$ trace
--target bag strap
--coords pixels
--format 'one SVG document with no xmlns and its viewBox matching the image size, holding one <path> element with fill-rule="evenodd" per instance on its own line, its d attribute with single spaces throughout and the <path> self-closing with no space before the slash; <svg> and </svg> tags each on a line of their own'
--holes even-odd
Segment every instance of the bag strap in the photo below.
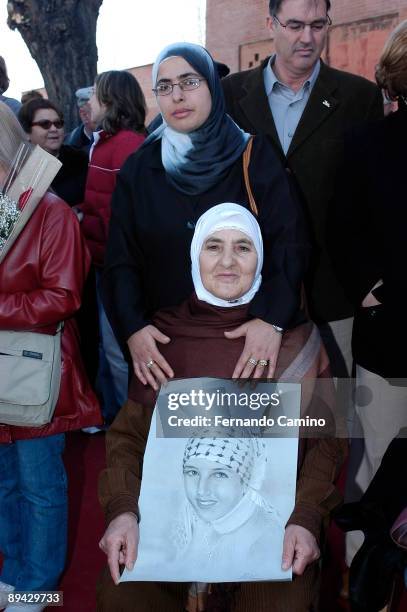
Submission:
<svg viewBox="0 0 407 612">
<path fill-rule="evenodd" d="M 248 141 L 246 148 L 243 154 L 243 172 L 245 185 L 247 193 L 249 200 L 250 209 L 254 216 L 258 217 L 258 210 L 253 193 L 251 188 L 248 169 L 249 167 L 253 142 L 253 136 L 251 136 Z"/>
<path fill-rule="evenodd" d="M 243 172 L 245 185 L 249 200 L 250 209 L 254 216 L 258 217 L 258 210 L 251 187 L 250 182 L 248 169 L 249 167 L 254 136 L 250 136 L 245 150 L 243 154 Z M 304 283 L 302 283 L 301 288 L 301 298 L 300 308 L 303 309 L 308 317 L 309 319 L 309 312 Z"/>
</svg>

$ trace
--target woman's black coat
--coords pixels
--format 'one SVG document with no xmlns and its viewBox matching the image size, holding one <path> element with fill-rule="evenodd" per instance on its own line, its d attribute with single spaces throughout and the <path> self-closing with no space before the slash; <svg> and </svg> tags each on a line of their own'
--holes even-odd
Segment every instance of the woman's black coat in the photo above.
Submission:
<svg viewBox="0 0 407 612">
<path fill-rule="evenodd" d="M 331 214 L 329 231 L 331 238 L 332 253 L 341 253 L 342 257 L 335 260 L 336 269 L 349 297 L 357 309 L 353 334 L 353 347 L 355 362 L 387 379 L 407 378 L 407 327 L 406 322 L 407 270 L 407 108 L 402 102 L 398 111 L 349 135 L 346 150 L 346 167 L 339 177 L 336 198 Z M 381 302 L 380 306 L 362 308 L 360 303 L 381 278 L 384 285 L 374 291 L 375 297 Z M 349 178 L 346 182 L 340 179 L 345 176 Z"/>
</svg>

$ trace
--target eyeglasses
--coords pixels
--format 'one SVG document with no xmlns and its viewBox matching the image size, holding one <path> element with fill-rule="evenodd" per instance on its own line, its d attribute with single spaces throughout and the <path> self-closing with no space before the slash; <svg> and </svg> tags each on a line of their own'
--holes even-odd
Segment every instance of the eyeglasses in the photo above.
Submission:
<svg viewBox="0 0 407 612">
<path fill-rule="evenodd" d="M 300 32 L 304 31 L 305 27 L 309 26 L 313 32 L 317 32 L 321 31 L 328 26 L 332 25 L 332 21 L 329 15 L 326 16 L 326 19 L 320 19 L 310 22 L 305 22 L 297 20 L 289 20 L 285 25 L 280 21 L 277 16 L 274 15 L 273 18 L 280 26 L 287 30 L 291 32 Z"/>
<path fill-rule="evenodd" d="M 55 126 L 55 128 L 59 129 L 63 128 L 64 124 L 64 120 L 60 119 L 58 119 L 53 121 L 49 120 L 43 120 L 31 123 L 31 127 L 36 126 L 38 126 L 45 130 L 47 130 L 51 128 L 51 126 Z"/>
<path fill-rule="evenodd" d="M 181 80 L 177 83 L 164 82 L 158 83 L 156 87 L 151 90 L 158 96 L 164 96 L 168 95 L 172 93 L 173 89 L 176 85 L 183 91 L 190 91 L 199 88 L 201 82 L 207 79 L 196 77 L 189 77 Z"/>
</svg>

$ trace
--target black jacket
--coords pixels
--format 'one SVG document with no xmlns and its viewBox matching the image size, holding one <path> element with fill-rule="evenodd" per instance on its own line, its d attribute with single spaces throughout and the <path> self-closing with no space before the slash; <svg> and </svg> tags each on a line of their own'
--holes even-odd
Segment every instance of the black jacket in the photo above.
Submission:
<svg viewBox="0 0 407 612">
<path fill-rule="evenodd" d="M 407 377 L 407 361 L 405 352 L 407 344 L 406 306 L 407 292 L 407 161 L 407 107 L 401 106 L 400 110 L 384 119 L 349 133 L 346 143 L 346 159 L 343 172 L 348 181 L 338 181 L 335 203 L 332 209 L 329 231 L 333 259 L 338 277 L 345 288 L 348 298 L 357 309 L 353 335 L 354 358 L 358 364 L 388 379 Z M 384 285 L 373 292 L 382 305 L 377 307 L 360 308 L 363 299 L 381 278 Z"/>
<path fill-rule="evenodd" d="M 209 208 L 222 202 L 234 202 L 249 208 L 248 198 L 244 184 L 242 158 L 238 159 L 230 168 L 229 175 L 220 183 L 199 196 L 188 196 L 175 189 L 168 181 L 161 160 L 161 141 L 157 141 L 130 156 L 120 172 L 112 201 L 112 209 L 104 272 L 104 303 L 113 328 L 123 347 L 129 336 L 148 324 L 150 316 L 160 308 L 179 304 L 193 292 L 190 257 L 190 245 L 197 220 Z M 262 230 L 264 245 L 263 283 L 251 306 L 250 314 L 285 328 L 303 319 L 299 313 L 300 288 L 307 264 L 309 250 L 305 225 L 300 205 L 292 191 L 290 181 L 273 148 L 263 136 L 254 140 L 249 170 L 251 186 L 259 211 L 259 223 Z"/>
<path fill-rule="evenodd" d="M 335 177 L 344 157 L 343 145 L 345 130 L 351 126 L 368 120 L 377 119 L 383 116 L 382 94 L 374 84 L 360 77 L 330 68 L 321 62 L 321 69 L 286 156 L 282 149 L 264 88 L 263 71 L 268 59 L 258 68 L 228 76 L 222 81 L 227 105 L 227 111 L 241 128 L 252 133 L 264 133 L 271 139 L 284 164 L 293 174 L 303 195 L 312 233 L 313 252 L 307 285 L 307 292 L 311 316 L 318 322 L 337 320 L 352 316 L 353 310 L 333 272 L 327 251 L 326 228 L 326 217 L 328 206 L 334 194 Z M 346 176 L 342 176 L 342 180 L 346 181 Z"/>
<path fill-rule="evenodd" d="M 62 145 L 58 157 L 59 161 L 63 164 L 61 168 L 51 184 L 52 188 L 58 196 L 71 206 L 77 205 L 83 203 L 88 166 L 88 156 L 83 152 L 67 145 Z"/>
</svg>

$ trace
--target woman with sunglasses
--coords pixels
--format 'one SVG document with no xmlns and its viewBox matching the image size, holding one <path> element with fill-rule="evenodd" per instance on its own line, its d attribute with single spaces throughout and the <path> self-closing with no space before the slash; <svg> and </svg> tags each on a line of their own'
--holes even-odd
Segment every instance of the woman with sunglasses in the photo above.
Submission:
<svg viewBox="0 0 407 612">
<path fill-rule="evenodd" d="M 265 137 L 256 136 L 253 141 L 247 181 L 244 176 L 243 159 L 251 136 L 239 128 L 226 113 L 220 79 L 214 61 L 204 48 L 194 44 L 178 43 L 165 48 L 159 55 L 153 67 L 153 85 L 163 122 L 148 138 L 138 154 L 128 160 L 119 176 L 112 202 L 112 213 L 104 274 L 105 307 L 118 338 L 130 351 L 136 376 L 144 384 L 149 384 L 155 389 L 176 373 L 160 352 L 157 343 L 167 343 L 171 340 L 150 323 L 151 317 L 159 308 L 180 304 L 192 291 L 192 280 L 189 268 L 189 249 L 197 219 L 208 209 L 221 202 L 233 201 L 247 208 L 256 207 L 265 245 L 263 281 L 250 309 L 250 321 L 227 334 L 230 340 L 245 336 L 245 345 L 233 371 L 233 377 L 272 377 L 281 341 L 281 332 L 301 320 L 300 305 L 300 287 L 306 267 L 308 248 L 304 220 L 289 179 L 272 146 Z"/>
<path fill-rule="evenodd" d="M 79 204 L 83 201 L 88 165 L 87 155 L 63 143 L 65 134 L 64 129 L 64 121 L 62 112 L 56 105 L 47 99 L 32 99 L 22 106 L 18 115 L 19 120 L 29 139 L 32 143 L 40 146 L 49 153 L 58 157 L 62 164 L 62 167 L 55 178 L 51 186 L 58 196 L 71 206 Z"/>
</svg>

